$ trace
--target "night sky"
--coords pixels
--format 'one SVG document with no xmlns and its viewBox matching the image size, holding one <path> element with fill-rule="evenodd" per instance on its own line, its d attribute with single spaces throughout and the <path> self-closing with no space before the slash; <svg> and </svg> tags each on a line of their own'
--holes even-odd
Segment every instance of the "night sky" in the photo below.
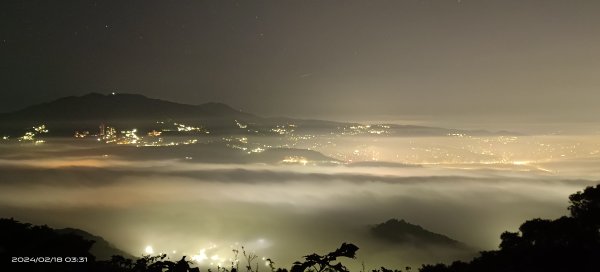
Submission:
<svg viewBox="0 0 600 272">
<path fill-rule="evenodd" d="M 598 121 L 600 94 L 600 1 L 545 0 L 533 1 L 480 1 L 466 0 L 424 1 L 32 1 L 2 0 L 0 6 L 0 113 L 65 96 L 97 92 L 138 93 L 157 98 L 193 104 L 215 101 L 261 115 L 363 120 L 431 120 L 477 122 L 492 120 L 499 122 L 546 122 L 581 123 Z"/>
</svg>

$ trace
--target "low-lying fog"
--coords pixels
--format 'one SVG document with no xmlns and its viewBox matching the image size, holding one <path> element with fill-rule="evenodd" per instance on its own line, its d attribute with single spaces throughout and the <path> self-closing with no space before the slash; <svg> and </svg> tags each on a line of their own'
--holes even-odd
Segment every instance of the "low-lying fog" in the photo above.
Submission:
<svg viewBox="0 0 600 272">
<path fill-rule="evenodd" d="M 469 258 L 478 250 L 497 248 L 500 234 L 506 230 L 515 231 L 524 220 L 537 217 L 554 218 L 567 214 L 568 195 L 597 183 L 600 168 L 597 136 L 505 139 L 495 137 L 466 140 L 461 138 L 348 138 L 329 145 L 318 145 L 312 148 L 343 163 L 329 165 L 313 164 L 309 161 L 297 164 L 252 162 L 252 153 L 245 162 L 210 161 L 212 153 L 197 147 L 191 159 L 172 157 L 147 157 L 147 152 L 136 155 L 118 151 L 119 146 L 71 144 L 67 141 L 49 140 L 41 145 L 12 143 L 0 144 L 0 217 L 13 217 L 17 220 L 59 228 L 66 227 L 79 228 L 103 237 L 119 248 L 140 256 L 149 245 L 155 253 L 164 252 L 173 256 L 206 254 L 205 264 L 222 262 L 228 266 L 232 247 L 245 246 L 247 250 L 274 260 L 276 266 L 289 268 L 294 261 L 309 253 L 326 253 L 336 248 L 343 242 L 352 242 L 360 247 L 357 260 L 343 262 L 356 268 L 364 261 L 367 268 L 417 266 L 421 264 Z M 368 227 L 391 218 L 402 219 L 470 245 L 468 249 L 456 249 L 427 245 L 396 245 L 372 238 Z M 345 163 L 374 160 L 394 163 Z M 164 151 L 155 147 L 139 147 L 154 152 Z"/>
</svg>

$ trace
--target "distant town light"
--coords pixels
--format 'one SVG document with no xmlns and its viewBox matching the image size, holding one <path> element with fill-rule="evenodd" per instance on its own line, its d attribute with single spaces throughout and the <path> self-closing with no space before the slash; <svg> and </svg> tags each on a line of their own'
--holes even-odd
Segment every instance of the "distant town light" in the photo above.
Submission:
<svg viewBox="0 0 600 272">
<path fill-rule="evenodd" d="M 151 247 L 150 245 L 145 248 L 145 253 L 150 254 L 154 254 L 154 248 L 153 250 L 152 245 Z"/>
</svg>

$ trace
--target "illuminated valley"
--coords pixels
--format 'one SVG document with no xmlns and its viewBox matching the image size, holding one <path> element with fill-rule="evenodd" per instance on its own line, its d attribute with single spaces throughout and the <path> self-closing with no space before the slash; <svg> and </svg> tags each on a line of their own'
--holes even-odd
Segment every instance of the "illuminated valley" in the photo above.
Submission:
<svg viewBox="0 0 600 272">
<path fill-rule="evenodd" d="M 158 121 L 144 130 L 101 123 L 97 131 L 75 130 L 72 137 L 52 137 L 52 127 L 42 124 L 34 127 L 22 136 L 8 136 L 0 143 L 2 172 L 13 181 L 3 185 L 2 207 L 19 206 L 27 216 L 60 225 L 77 210 L 63 210 L 72 205 L 116 216 L 112 223 L 129 237 L 99 228 L 103 223 L 82 219 L 69 222 L 115 241 L 123 241 L 118 246 L 133 254 L 167 253 L 174 258 L 185 255 L 198 265 L 210 267 L 229 265 L 237 260 L 232 254 L 243 247 L 269 259 L 288 262 L 293 260 L 284 245 L 291 242 L 308 251 L 317 244 L 331 245 L 344 240 L 352 240 L 365 246 L 363 256 L 367 259 L 395 264 L 440 261 L 472 256 L 474 251 L 442 248 L 432 252 L 444 252 L 444 257 L 409 247 L 384 245 L 372 240 L 362 230 L 368 223 L 351 222 L 352 213 L 360 213 L 365 222 L 376 223 L 392 217 L 406 218 L 447 234 L 476 248 L 492 248 L 497 242 L 494 233 L 515 227 L 519 220 L 533 214 L 560 215 L 560 210 L 551 212 L 546 206 L 559 205 L 553 196 L 564 196 L 582 184 L 591 184 L 600 172 L 600 141 L 597 135 L 529 135 L 469 134 L 465 131 L 443 135 L 404 136 L 395 125 L 375 125 L 337 124 L 325 130 L 321 128 L 313 132 L 299 124 L 289 123 L 266 126 L 232 120 L 226 123 L 231 134 L 216 133 L 206 126 L 173 121 Z M 478 215 L 468 220 L 477 210 L 463 208 L 459 216 L 473 225 L 489 225 L 485 232 L 464 232 L 459 222 L 445 224 L 444 228 L 436 228 L 445 217 L 445 208 L 471 205 L 483 198 L 489 203 L 479 207 L 497 218 Z M 61 171 L 62 185 L 47 187 L 51 179 L 29 180 L 48 171 Z M 94 175 L 103 185 L 70 186 L 86 175 Z M 532 209 L 515 213 L 508 207 L 530 202 Z M 347 225 L 341 235 L 330 235 L 340 221 Z M 286 232 L 297 229 L 312 238 L 291 237 Z M 410 258 L 393 261 L 388 255 L 398 251 Z M 179 210 L 175 225 L 168 223 L 172 209 Z M 253 226 L 241 231 L 234 226 L 250 220 Z M 17 167 L 31 172 L 22 177 L 9 167 Z M 437 216 L 424 216 L 411 210 L 417 207 Z M 279 221 L 277 228 L 264 232 L 272 220 Z M 13 186 L 19 182 L 28 182 L 27 189 Z M 40 205 L 51 212 L 43 216 L 39 212 Z M 135 210 L 135 215 L 120 211 L 124 207 Z M 312 228 L 305 225 L 310 221 L 321 222 Z M 144 214 L 152 214 L 152 218 L 138 217 Z M 373 204 L 371 197 L 376 197 L 379 204 Z M 326 219 L 336 213 L 340 218 Z M 410 201 L 409 195 L 421 195 Z"/>
<path fill-rule="evenodd" d="M 77 1 L 4 0 L 0 2 L 0 271 L 73 272 L 600 272 L 600 83 L 600 1 L 528 0 L 402 0 L 282 1 L 275 0 Z"/>
</svg>

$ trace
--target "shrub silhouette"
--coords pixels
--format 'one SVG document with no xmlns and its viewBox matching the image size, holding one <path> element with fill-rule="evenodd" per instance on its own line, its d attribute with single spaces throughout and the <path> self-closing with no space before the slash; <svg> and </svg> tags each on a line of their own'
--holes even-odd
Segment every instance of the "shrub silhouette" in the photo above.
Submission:
<svg viewBox="0 0 600 272">
<path fill-rule="evenodd" d="M 191 262 L 185 260 L 186 256 L 184 256 L 177 262 L 166 260 L 167 256 L 166 254 L 153 256 L 147 255 L 142 257 L 134 262 L 130 259 L 123 258 L 122 256 L 113 256 L 111 260 L 96 262 L 94 269 L 99 272 L 199 272 L 200 270 L 196 267 L 190 267 Z"/>
<path fill-rule="evenodd" d="M 596 187 L 587 187 L 583 192 L 579 192 L 570 196 L 569 199 L 571 204 L 568 208 L 570 212 L 572 217 L 583 223 L 596 228 L 600 225 L 600 185 L 596 185 Z"/>
<path fill-rule="evenodd" d="M 339 262 L 336 264 L 332 264 L 336 259 L 340 257 L 355 258 L 356 251 L 360 248 L 352 244 L 343 243 L 340 248 L 323 256 L 314 253 L 310 255 L 304 256 L 305 262 L 295 262 L 291 269 L 291 272 L 303 272 L 307 270 L 315 272 L 349 272 L 348 269 Z"/>
</svg>

